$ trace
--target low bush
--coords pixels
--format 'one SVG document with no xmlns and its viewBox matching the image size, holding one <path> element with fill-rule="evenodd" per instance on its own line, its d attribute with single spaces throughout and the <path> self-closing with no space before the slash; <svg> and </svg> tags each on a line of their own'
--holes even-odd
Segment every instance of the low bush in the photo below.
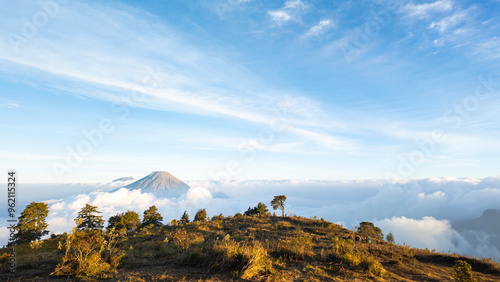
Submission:
<svg viewBox="0 0 500 282">
<path fill-rule="evenodd" d="M 472 267 L 467 262 L 462 260 L 458 260 L 454 266 L 455 273 L 452 277 L 456 280 L 454 281 L 465 282 L 474 282 L 477 280 L 473 277 L 472 272 Z"/>
<path fill-rule="evenodd" d="M 282 257 L 287 259 L 296 260 L 302 260 L 306 257 L 312 255 L 312 251 L 313 245 L 312 239 L 310 235 L 301 231 L 299 234 L 290 239 L 282 240 L 279 243 L 277 249 L 277 257 Z"/>
<path fill-rule="evenodd" d="M 272 262 L 268 257 L 266 249 L 258 241 L 248 242 L 236 242 L 233 240 L 229 239 L 227 240 L 217 240 L 214 244 L 211 252 L 214 260 L 212 266 L 215 269 L 219 270 L 233 271 L 234 274 L 240 278 L 245 279 L 250 279 L 254 277 L 270 273 L 272 273 Z"/>
<path fill-rule="evenodd" d="M 67 275 L 81 277 L 87 276 L 90 277 L 104 278 L 109 277 L 109 274 L 114 272 L 124 254 L 118 247 L 119 238 L 116 234 L 113 227 L 105 237 L 100 230 L 86 231 L 79 231 L 75 228 L 67 237 L 65 241 L 62 245 L 65 249 L 65 254 L 61 262 L 56 268 L 52 275 Z"/>
<path fill-rule="evenodd" d="M 366 273 L 381 277 L 386 273 L 386 271 L 383 267 L 378 261 L 371 257 L 364 257 L 361 263 L 362 268 Z"/>
<path fill-rule="evenodd" d="M 189 233 L 185 230 L 184 229 L 178 231 L 173 234 L 172 239 L 174 243 L 179 249 L 181 253 L 186 254 L 188 251 L 191 245 L 202 242 L 204 241 L 203 237 L 199 235 L 193 233 Z"/>
</svg>

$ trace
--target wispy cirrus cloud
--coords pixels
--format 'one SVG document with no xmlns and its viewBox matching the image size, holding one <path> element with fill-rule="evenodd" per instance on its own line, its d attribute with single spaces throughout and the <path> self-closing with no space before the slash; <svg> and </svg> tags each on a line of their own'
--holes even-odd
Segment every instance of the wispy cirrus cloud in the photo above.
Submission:
<svg viewBox="0 0 500 282">
<path fill-rule="evenodd" d="M 437 30 L 441 33 L 447 32 L 448 31 L 456 27 L 462 23 L 464 23 L 469 17 L 470 16 L 468 10 L 459 10 L 451 15 L 444 18 L 438 21 L 432 22 L 429 27 L 432 29 L 433 28 Z"/>
<path fill-rule="evenodd" d="M 10 47 L 8 41 L 2 41 L 0 59 L 19 68 L 35 70 L 55 88 L 75 91 L 75 86 L 80 95 L 102 100 L 121 103 L 132 95 L 140 96 L 142 101 L 131 105 L 135 107 L 238 119 L 267 126 L 277 111 L 282 111 L 285 116 L 293 117 L 294 121 L 286 130 L 304 138 L 316 138 L 320 144 L 345 144 L 345 138 L 339 138 L 320 130 L 312 128 L 307 116 L 302 115 L 321 112 L 310 99 L 267 87 L 264 81 L 245 67 L 223 56 L 216 57 L 209 55 L 210 51 L 194 47 L 185 41 L 182 34 L 166 25 L 153 23 L 148 18 L 155 17 L 141 11 L 124 9 L 118 10 L 106 6 L 81 4 L 76 1 L 68 5 L 60 8 L 57 20 L 52 25 L 46 27 L 46 33 L 41 33 L 19 48 L 19 52 Z M 302 2 L 295 0 L 286 2 L 278 12 L 294 14 L 308 6 Z M 9 14 L 3 26 L 4 30 L 16 31 L 16 26 L 22 18 L 22 12 Z M 297 99 L 302 101 L 298 111 L 288 105 L 293 105 Z M 144 79 L 152 77 L 154 81 L 144 88 Z M 73 34 L 73 38 L 67 38 L 65 34 Z M 106 17 L 101 17 L 102 11 L 106 11 Z"/>
<path fill-rule="evenodd" d="M 18 108 L 20 106 L 19 103 L 19 102 L 9 99 L 5 98 L 0 98 L 0 108 L 10 108 L 8 109 Z"/>
<path fill-rule="evenodd" d="M 447 12 L 452 10 L 454 5 L 453 1 L 449 0 L 439 0 L 434 2 L 424 3 L 420 4 L 410 3 L 404 6 L 402 10 L 410 17 L 414 17 L 425 18 L 430 16 L 431 14 L 439 12 Z"/>
<path fill-rule="evenodd" d="M 272 20 L 279 25 L 282 25 L 287 22 L 292 20 L 296 21 L 300 19 L 300 15 L 310 6 L 300 0 L 287 0 L 282 6 L 281 8 L 274 10 L 269 10 L 268 13 Z"/>
<path fill-rule="evenodd" d="M 329 19 L 325 19 L 327 20 L 322 20 L 316 25 L 310 28 L 306 33 L 301 36 L 302 39 L 307 39 L 307 38 L 319 36 L 331 29 L 335 27 L 335 23 L 331 20 Z"/>
</svg>

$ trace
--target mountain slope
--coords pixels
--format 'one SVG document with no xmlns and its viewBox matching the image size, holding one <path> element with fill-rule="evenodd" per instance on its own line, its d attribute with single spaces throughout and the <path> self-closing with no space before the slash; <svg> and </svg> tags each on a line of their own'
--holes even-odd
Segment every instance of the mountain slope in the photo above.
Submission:
<svg viewBox="0 0 500 282">
<path fill-rule="evenodd" d="M 136 181 L 124 187 L 130 189 L 139 189 L 142 191 L 149 193 L 153 193 L 155 196 L 160 197 L 168 198 L 179 197 L 188 191 L 190 187 L 186 184 L 171 174 L 165 171 L 155 171 L 147 176 Z"/>
</svg>

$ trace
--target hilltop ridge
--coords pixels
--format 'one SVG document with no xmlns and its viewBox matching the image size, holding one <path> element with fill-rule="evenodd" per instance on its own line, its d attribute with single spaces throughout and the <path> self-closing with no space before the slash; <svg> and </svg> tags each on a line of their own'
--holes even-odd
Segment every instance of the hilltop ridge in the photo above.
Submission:
<svg viewBox="0 0 500 282">
<path fill-rule="evenodd" d="M 357 233 L 330 222 L 320 219 L 309 219 L 301 217 L 251 216 L 237 215 L 233 216 L 215 216 L 210 219 L 182 224 L 176 223 L 157 228 L 143 228 L 124 234 L 127 238 L 118 245 L 125 255 L 119 268 L 109 277 L 110 281 L 235 281 L 416 281 L 452 281 L 454 272 L 453 267 L 458 260 L 462 260 L 471 265 L 473 275 L 482 281 L 500 281 L 500 265 L 490 260 L 473 258 L 398 245 L 374 238 L 370 242 L 362 238 L 358 243 L 353 240 Z M 27 245 L 17 245 L 18 270 L 16 274 L 0 273 L 0 280 L 10 280 L 36 281 L 57 277 L 49 276 L 65 253 L 57 248 L 58 242 L 65 239 L 64 235 L 45 240 L 40 249 L 33 250 Z M 75 280 L 86 278 L 71 277 Z"/>
</svg>

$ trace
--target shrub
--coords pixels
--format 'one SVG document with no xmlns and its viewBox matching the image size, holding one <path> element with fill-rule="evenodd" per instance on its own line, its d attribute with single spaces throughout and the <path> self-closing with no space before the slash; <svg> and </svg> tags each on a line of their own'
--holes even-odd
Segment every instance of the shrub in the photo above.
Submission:
<svg viewBox="0 0 500 282">
<path fill-rule="evenodd" d="M 38 249 L 42 246 L 43 242 L 43 241 L 37 239 L 37 240 L 30 242 L 30 244 L 29 244 L 32 250 L 33 249 Z"/>
<path fill-rule="evenodd" d="M 213 268 L 223 270 L 233 271 L 234 274 L 240 278 L 245 279 L 250 279 L 257 276 L 272 273 L 272 263 L 268 257 L 266 249 L 257 241 L 252 241 L 251 243 L 245 242 L 235 242 L 234 240 L 228 239 L 229 240 L 216 241 L 213 246 L 212 251 L 212 255 L 216 257 L 212 261 Z"/>
<path fill-rule="evenodd" d="M 342 261 L 347 264 L 351 266 L 357 266 L 360 264 L 361 260 L 357 254 L 358 253 L 345 253 L 342 257 Z"/>
<path fill-rule="evenodd" d="M 10 253 L 3 253 L 0 258 L 0 266 L 3 271 L 8 271 L 11 267 L 11 260 L 12 258 Z"/>
<path fill-rule="evenodd" d="M 106 234 L 105 238 L 106 240 L 103 249 L 101 253 L 104 260 L 110 265 L 112 269 L 116 269 L 119 265 L 120 261 L 125 255 L 125 251 L 121 250 L 122 249 L 118 246 L 126 239 L 121 237 L 121 235 L 117 232 L 115 232 L 115 229 L 110 229 Z"/>
<path fill-rule="evenodd" d="M 109 273 L 114 272 L 124 254 L 118 247 L 119 239 L 113 227 L 105 237 L 102 232 L 96 230 L 87 232 L 79 231 L 77 226 L 67 237 L 64 244 L 59 247 L 65 247 L 65 254 L 62 260 L 51 275 L 74 275 L 78 277 L 86 276 L 90 277 L 107 278 Z"/>
<path fill-rule="evenodd" d="M 306 256 L 310 255 L 313 247 L 312 238 L 307 234 L 302 232 L 296 236 L 291 239 L 288 239 L 282 242 L 281 242 L 280 246 L 278 250 L 279 254 L 285 258 L 300 260 L 304 259 Z"/>
<path fill-rule="evenodd" d="M 361 264 L 363 269 L 368 273 L 377 276 L 381 277 L 384 276 L 385 272 L 386 272 L 382 265 L 378 261 L 373 258 L 369 257 L 365 257 L 364 259 L 363 257 Z"/>
<path fill-rule="evenodd" d="M 333 239 L 332 237 L 332 248 L 333 254 L 337 257 L 341 257 L 345 254 L 350 253 L 353 251 L 354 246 L 354 242 L 350 239 L 345 240 L 343 239 L 339 239 L 338 237 L 334 237 Z"/>
<path fill-rule="evenodd" d="M 455 273 L 452 277 L 456 280 L 454 281 L 465 282 L 474 282 L 477 280 L 473 277 L 472 272 L 472 268 L 467 262 L 462 260 L 458 260 L 454 266 Z"/>
<path fill-rule="evenodd" d="M 278 229 L 293 229 L 295 228 L 290 222 L 286 221 L 281 221 L 279 222 L 278 222 L 276 226 L 277 226 Z"/>
<path fill-rule="evenodd" d="M 203 237 L 199 235 L 192 233 L 188 233 L 185 229 L 177 231 L 173 236 L 172 239 L 174 243 L 179 249 L 181 253 L 186 254 L 188 251 L 191 245 L 202 242 L 204 241 Z"/>
</svg>

